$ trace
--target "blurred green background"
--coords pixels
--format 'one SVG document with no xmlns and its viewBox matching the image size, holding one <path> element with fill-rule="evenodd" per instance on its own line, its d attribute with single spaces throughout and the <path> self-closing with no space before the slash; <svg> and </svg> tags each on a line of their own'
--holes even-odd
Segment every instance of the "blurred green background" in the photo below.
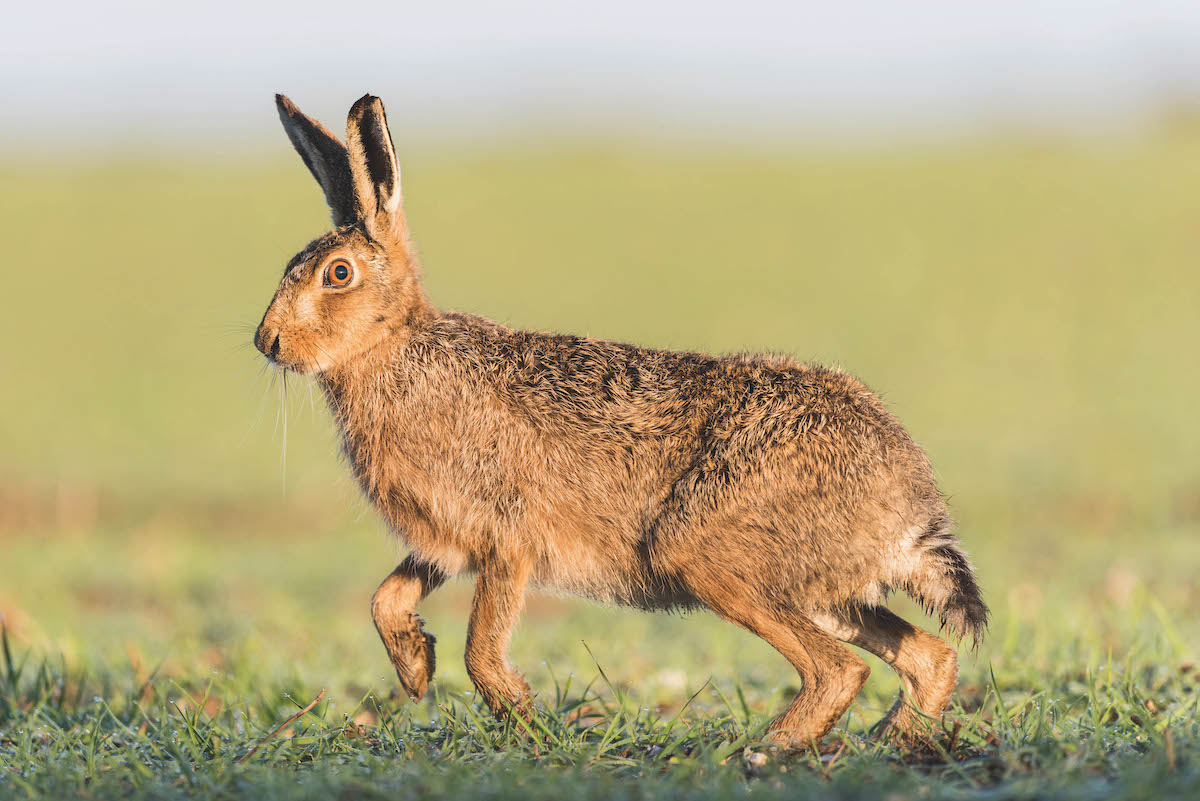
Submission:
<svg viewBox="0 0 1200 801">
<path fill-rule="evenodd" d="M 6 8 L 0 65 L 0 553 L 0 797 L 431 798 L 760 798 L 1193 798 L 1200 776 L 1200 369 L 1200 4 L 1179 2 L 1093 3 L 1065 0 L 850 2 L 401 3 L 368 1 L 336 12 L 314 2 L 92 3 L 71 0 Z M 513 643 L 512 658 L 538 694 L 547 743 L 521 739 L 478 709 L 461 657 L 472 586 L 465 579 L 439 590 L 420 609 L 439 644 L 435 692 L 417 706 L 402 698 L 367 611 L 372 591 L 405 553 L 349 481 L 324 404 L 308 379 L 270 371 L 250 340 L 289 257 L 330 225 L 320 192 L 280 131 L 269 99 L 280 90 L 338 133 L 347 107 L 366 90 L 385 99 L 403 171 L 405 202 L 433 302 L 525 327 L 712 352 L 775 350 L 848 369 L 876 389 L 930 453 L 995 616 L 978 651 L 961 650 L 960 682 L 936 756 L 874 745 L 860 735 L 891 705 L 898 683 L 877 659 L 865 691 L 826 741 L 835 752 L 756 764 L 737 756 L 798 687 L 796 672 L 765 644 L 705 613 L 657 616 L 534 595 Z M 324 701 L 305 717 L 271 733 L 324 687 Z M 937 627 L 905 598 L 890 604 L 909 619 Z"/>
<path fill-rule="evenodd" d="M 1144 135 L 1098 140 L 1029 135 L 868 148 L 563 143 L 553 147 L 405 148 L 398 130 L 407 207 L 434 302 L 522 326 L 706 351 L 775 350 L 846 367 L 882 394 L 934 459 L 994 612 L 993 634 L 963 676 L 981 678 L 990 663 L 1028 670 L 1073 670 L 1149 643 L 1181 659 L 1193 657 L 1200 609 L 1200 431 L 1195 343 L 1200 342 L 1200 126 L 1175 121 Z M 270 158 L 177 162 L 164 158 L 7 162 L 0 170 L 0 205 L 9 277 L 0 333 L 0 613 L 18 643 L 85 663 L 166 659 L 180 671 L 243 661 L 264 675 L 293 675 L 323 685 L 391 687 L 390 670 L 366 612 L 370 593 L 403 553 L 349 483 L 322 400 L 305 378 L 268 372 L 249 340 L 288 257 L 328 226 L 320 192 L 281 138 Z M 677 695 L 707 679 L 750 679 L 769 689 L 794 680 L 788 666 L 764 645 L 700 613 L 686 620 L 599 609 L 574 600 L 540 599 L 516 638 L 514 660 L 545 686 L 551 671 L 594 670 L 582 638 L 611 675 L 652 697 Z M 426 613 L 441 638 L 441 680 L 466 688 L 460 654 L 470 585 L 461 583 L 432 597 Z M 883 707 L 896 682 L 882 668 L 872 677 L 872 704 Z"/>
</svg>

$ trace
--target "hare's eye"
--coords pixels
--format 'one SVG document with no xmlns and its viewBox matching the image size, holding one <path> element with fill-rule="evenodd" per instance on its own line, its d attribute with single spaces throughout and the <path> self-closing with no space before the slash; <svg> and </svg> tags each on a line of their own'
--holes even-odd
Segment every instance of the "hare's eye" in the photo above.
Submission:
<svg viewBox="0 0 1200 801">
<path fill-rule="evenodd" d="M 325 272 L 325 282 L 327 286 L 340 287 L 349 284 L 353 274 L 351 266 L 346 262 L 342 260 L 335 260 L 328 265 Z"/>
</svg>

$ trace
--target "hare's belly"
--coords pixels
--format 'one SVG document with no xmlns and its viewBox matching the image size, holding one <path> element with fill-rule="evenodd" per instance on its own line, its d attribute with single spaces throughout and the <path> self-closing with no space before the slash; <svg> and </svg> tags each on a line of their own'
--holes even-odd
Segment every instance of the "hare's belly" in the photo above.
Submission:
<svg viewBox="0 0 1200 801">
<path fill-rule="evenodd" d="M 592 543 L 573 540 L 561 540 L 543 554 L 535 565 L 530 581 L 535 588 L 551 593 L 586 598 L 600 603 L 628 606 L 646 610 L 662 610 L 696 606 L 698 602 L 685 588 L 665 581 L 654 573 L 645 559 L 645 549 L 637 547 L 636 542 L 618 540 Z"/>
<path fill-rule="evenodd" d="M 559 594 L 583 597 L 606 603 L 620 603 L 623 596 L 627 594 L 628 580 L 619 558 L 576 543 L 554 543 L 535 565 L 531 581 L 538 589 Z"/>
</svg>

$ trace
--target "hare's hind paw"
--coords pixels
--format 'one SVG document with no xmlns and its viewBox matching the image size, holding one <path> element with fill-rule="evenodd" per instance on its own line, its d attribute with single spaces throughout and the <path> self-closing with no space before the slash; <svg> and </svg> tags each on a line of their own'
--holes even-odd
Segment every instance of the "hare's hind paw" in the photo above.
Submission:
<svg viewBox="0 0 1200 801">
<path fill-rule="evenodd" d="M 922 714 L 907 703 L 905 698 L 899 698 L 889 712 L 871 728 L 871 738 L 876 741 L 886 743 L 903 750 L 918 750 L 929 748 L 940 733 L 939 720 Z"/>
</svg>

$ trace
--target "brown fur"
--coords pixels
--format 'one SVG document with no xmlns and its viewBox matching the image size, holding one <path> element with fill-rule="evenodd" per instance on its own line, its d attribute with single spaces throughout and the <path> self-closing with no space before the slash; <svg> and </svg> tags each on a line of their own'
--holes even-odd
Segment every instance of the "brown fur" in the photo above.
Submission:
<svg viewBox="0 0 1200 801">
<path fill-rule="evenodd" d="M 885 727 L 912 736 L 922 716 L 939 716 L 955 684 L 954 649 L 879 607 L 892 589 L 903 589 L 933 611 L 955 634 L 981 637 L 988 614 L 924 454 L 875 395 L 848 374 L 774 355 L 721 357 L 670 352 L 568 335 L 514 330 L 475 316 L 436 310 L 425 297 L 400 204 L 399 173 L 381 102 L 367 95 L 350 110 L 346 150 L 331 149 L 328 132 L 279 97 L 281 121 L 325 192 L 338 226 L 293 257 L 255 337 L 258 348 L 283 367 L 317 376 L 341 432 L 344 452 L 365 494 L 412 551 L 374 595 L 373 618 L 405 691 L 420 698 L 433 671 L 433 638 L 421 631 L 414 606 L 449 576 L 478 575 L 465 655 L 469 675 L 495 715 L 528 707 L 530 687 L 506 662 L 507 646 L 528 586 L 649 610 L 704 607 L 765 639 L 797 668 L 805 687 L 772 728 L 781 741 L 805 745 L 821 739 L 849 705 L 869 673 L 864 661 L 836 641 L 852 642 L 883 657 L 902 677 L 905 692 Z M 336 257 L 352 263 L 356 274 L 345 289 L 324 285 L 324 266 Z"/>
</svg>

